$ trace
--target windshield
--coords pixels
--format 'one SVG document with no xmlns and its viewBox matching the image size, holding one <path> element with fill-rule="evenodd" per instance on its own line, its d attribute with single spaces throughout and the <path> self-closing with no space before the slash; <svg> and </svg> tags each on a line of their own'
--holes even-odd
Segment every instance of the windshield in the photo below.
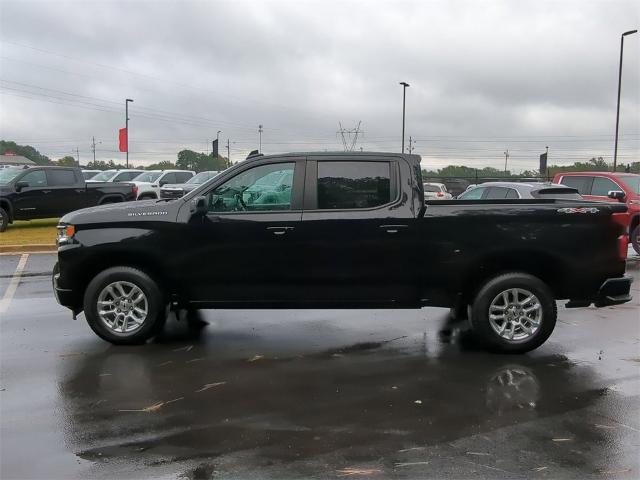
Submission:
<svg viewBox="0 0 640 480">
<path fill-rule="evenodd" d="M 4 169 L 0 169 L 0 182 L 1 184 L 5 184 L 7 183 L 16 177 L 23 169 L 21 168 L 8 168 Z"/>
<path fill-rule="evenodd" d="M 427 192 L 441 192 L 440 187 L 432 185 L 425 184 L 424 187 L 424 191 Z"/>
<path fill-rule="evenodd" d="M 160 176 L 162 172 L 145 172 L 134 178 L 135 181 L 140 182 L 152 182 L 158 179 Z"/>
<path fill-rule="evenodd" d="M 108 181 L 112 179 L 117 173 L 117 170 L 108 170 L 100 173 L 91 178 L 91 180 L 96 181 Z"/>
<path fill-rule="evenodd" d="M 218 174 L 218 172 L 214 171 L 208 171 L 206 172 L 201 172 L 196 175 L 190 179 L 185 183 L 189 184 L 201 184 L 212 178 Z"/>
<path fill-rule="evenodd" d="M 618 177 L 621 181 L 625 183 L 628 187 L 630 189 L 636 194 L 640 195 L 640 176 L 634 176 L 628 175 L 630 176 L 622 176 Z"/>
</svg>

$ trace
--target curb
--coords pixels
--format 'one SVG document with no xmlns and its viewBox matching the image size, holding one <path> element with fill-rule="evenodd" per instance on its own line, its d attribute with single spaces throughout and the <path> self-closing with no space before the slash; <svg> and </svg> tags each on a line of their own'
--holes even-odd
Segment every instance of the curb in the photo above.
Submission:
<svg viewBox="0 0 640 480">
<path fill-rule="evenodd" d="M 13 254 L 22 253 L 51 252 L 57 251 L 57 246 L 54 244 L 26 244 L 24 245 L 0 245 L 0 254 L 5 253 L 15 253 Z"/>
</svg>

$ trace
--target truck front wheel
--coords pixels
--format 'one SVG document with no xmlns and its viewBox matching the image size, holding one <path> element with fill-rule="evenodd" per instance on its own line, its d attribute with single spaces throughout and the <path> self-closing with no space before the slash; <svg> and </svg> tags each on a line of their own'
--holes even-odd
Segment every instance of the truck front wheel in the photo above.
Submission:
<svg viewBox="0 0 640 480">
<path fill-rule="evenodd" d="M 474 332 L 491 349 L 506 353 L 524 353 L 536 348 L 545 342 L 554 330 L 557 316 L 557 308 L 555 300 L 548 286 L 538 278 L 524 273 L 508 273 L 496 277 L 486 282 L 477 293 L 471 307 L 471 322 Z"/>
<path fill-rule="evenodd" d="M 640 225 L 636 225 L 632 232 L 631 233 L 631 241 L 633 248 L 634 249 L 636 253 L 640 255 Z"/>
<path fill-rule="evenodd" d="M 6 212 L 4 208 L 0 207 L 0 232 L 4 232 L 7 228 L 9 223 L 9 216 L 7 212 Z"/>
<path fill-rule="evenodd" d="M 144 272 L 135 268 L 122 266 L 110 268 L 101 272 L 89 283 L 84 296 L 84 311 L 88 324 L 97 335 L 109 342 L 120 345 L 131 344 L 140 344 L 159 333 L 165 323 L 167 312 L 167 305 L 161 290 L 156 282 Z"/>
</svg>

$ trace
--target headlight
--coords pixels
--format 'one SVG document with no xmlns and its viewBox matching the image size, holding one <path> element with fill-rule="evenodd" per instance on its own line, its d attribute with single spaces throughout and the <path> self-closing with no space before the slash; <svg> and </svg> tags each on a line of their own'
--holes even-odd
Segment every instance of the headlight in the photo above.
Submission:
<svg viewBox="0 0 640 480">
<path fill-rule="evenodd" d="M 58 245 L 62 245 L 68 243 L 72 238 L 75 233 L 75 227 L 72 225 L 57 225 L 57 241 Z"/>
</svg>

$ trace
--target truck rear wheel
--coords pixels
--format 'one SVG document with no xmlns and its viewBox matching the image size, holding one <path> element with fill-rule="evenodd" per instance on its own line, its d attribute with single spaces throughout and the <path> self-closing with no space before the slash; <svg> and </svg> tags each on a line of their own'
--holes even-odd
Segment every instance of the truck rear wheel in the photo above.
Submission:
<svg viewBox="0 0 640 480">
<path fill-rule="evenodd" d="M 476 295 L 471 307 L 471 323 L 474 331 L 482 342 L 494 350 L 506 353 L 524 353 L 536 348 L 545 342 L 554 330 L 557 316 L 557 308 L 555 300 L 548 286 L 538 278 L 524 273 L 507 273 L 494 278 L 485 283 Z"/>
<path fill-rule="evenodd" d="M 158 284 L 144 272 L 135 268 L 121 266 L 107 269 L 98 274 L 88 285 L 84 298 L 84 311 L 88 324 L 97 335 L 109 342 L 120 345 L 131 344 L 140 344 L 159 333 L 165 323 L 167 312 L 167 305 Z"/>
</svg>

